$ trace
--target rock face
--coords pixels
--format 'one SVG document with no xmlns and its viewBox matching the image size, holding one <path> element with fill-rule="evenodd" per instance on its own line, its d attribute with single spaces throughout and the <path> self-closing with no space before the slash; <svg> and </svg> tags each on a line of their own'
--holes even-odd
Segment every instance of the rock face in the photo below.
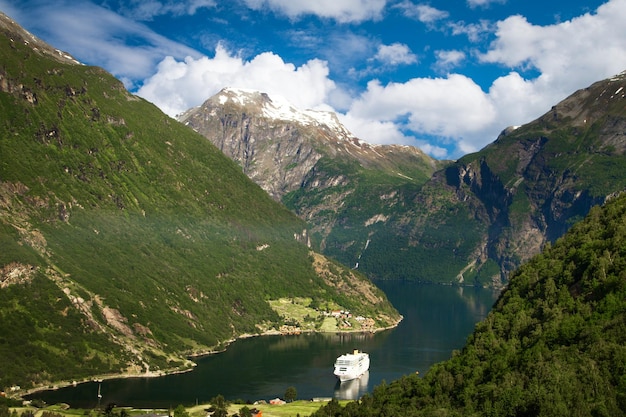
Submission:
<svg viewBox="0 0 626 417">
<path fill-rule="evenodd" d="M 612 78 L 598 82 L 571 95 L 538 119 L 522 127 L 505 129 L 494 143 L 477 153 L 464 157 L 435 176 L 429 186 L 448 190 L 448 202 L 453 205 L 470 207 L 478 233 L 473 251 L 466 250 L 469 277 L 482 275 L 481 282 L 505 282 L 508 273 L 535 254 L 548 242 L 553 242 L 567 231 L 572 224 L 584 217 L 592 206 L 604 203 L 607 199 L 626 189 L 626 173 L 623 168 L 626 164 L 626 75 L 623 73 Z M 440 208 L 430 206 L 430 220 Z M 487 273 L 489 263 L 499 266 Z M 461 281 L 468 277 L 461 274 L 456 278 Z M 445 223 L 455 223 L 451 217 Z"/>
<path fill-rule="evenodd" d="M 317 188 L 335 187 L 341 184 L 345 185 L 351 180 L 340 174 L 331 178 L 318 175 L 320 158 L 326 157 L 339 160 L 349 159 L 365 167 L 380 168 L 394 165 L 395 154 L 429 163 L 433 169 L 437 164 L 417 148 L 404 146 L 374 146 L 361 141 L 349 132 L 340 122 L 335 113 L 309 110 L 301 111 L 279 97 L 270 98 L 267 94 L 252 90 L 226 88 L 206 101 L 202 106 L 189 110 L 180 116 L 179 120 L 206 137 L 225 154 L 237 162 L 245 173 L 273 197 L 279 201 L 287 194 L 307 185 Z M 396 176 L 401 177 L 402 173 L 398 172 Z"/>
<path fill-rule="evenodd" d="M 321 156 L 314 148 L 312 143 L 299 140 L 307 126 L 295 126 L 289 123 L 281 123 L 273 118 L 259 118 L 265 108 L 278 110 L 272 101 L 266 94 L 233 90 L 225 90 L 205 103 L 199 108 L 182 115 L 181 120 L 209 138 L 225 154 L 237 162 L 241 167 L 244 173 L 256 182 L 275 199 L 279 200 L 286 193 L 299 188 L 302 180 L 315 165 Z M 304 118 L 308 123 L 313 120 Z"/>
<path fill-rule="evenodd" d="M 324 253 L 379 279 L 403 279 L 497 286 L 506 284 L 508 273 L 562 235 L 594 206 L 626 188 L 626 99 L 626 77 L 623 73 L 572 94 L 538 119 L 524 126 L 505 129 L 493 144 L 456 162 L 436 161 L 412 147 L 368 145 L 354 137 L 329 113 L 297 110 L 288 104 L 259 92 L 226 89 L 181 117 L 182 121 L 206 137 L 241 166 L 242 170 L 275 199 L 281 201 L 312 225 L 312 238 Z"/>
<path fill-rule="evenodd" d="M 334 113 L 297 109 L 285 101 L 257 91 L 234 89 L 224 89 L 201 106 L 190 110 L 179 117 L 181 121 L 206 137 L 223 152 L 237 162 L 245 173 L 276 200 L 281 201 L 312 225 L 312 234 L 317 246 L 351 266 L 356 266 L 360 255 L 371 236 L 373 224 L 387 221 L 386 212 L 402 198 L 404 188 L 414 189 L 424 183 L 442 163 L 429 157 L 415 147 L 371 145 L 359 140 L 341 124 Z"/>
</svg>

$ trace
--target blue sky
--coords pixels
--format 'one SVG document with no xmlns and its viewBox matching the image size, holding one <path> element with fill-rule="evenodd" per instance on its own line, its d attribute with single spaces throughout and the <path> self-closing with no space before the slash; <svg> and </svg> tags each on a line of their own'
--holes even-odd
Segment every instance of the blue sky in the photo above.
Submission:
<svg viewBox="0 0 626 417">
<path fill-rule="evenodd" d="M 171 117 L 199 104 L 225 87 L 252 88 L 283 97 L 302 109 L 334 110 L 355 135 L 370 143 L 415 145 L 436 158 L 454 159 L 492 143 L 503 128 L 529 122 L 578 89 L 626 70 L 626 0 L 431 0 L 174 0 L 0 0 L 0 9 L 35 35 L 86 64 L 101 66 L 123 81 L 129 90 L 154 103 Z"/>
</svg>

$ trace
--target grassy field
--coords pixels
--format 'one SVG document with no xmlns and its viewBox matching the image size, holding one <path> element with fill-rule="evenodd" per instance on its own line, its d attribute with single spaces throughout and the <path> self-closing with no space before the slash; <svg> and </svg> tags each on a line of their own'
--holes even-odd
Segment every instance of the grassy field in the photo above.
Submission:
<svg viewBox="0 0 626 417">
<path fill-rule="evenodd" d="M 263 417 L 284 417 L 309 416 L 328 402 L 326 401 L 317 401 L 300 400 L 281 405 L 259 404 L 261 405 L 231 404 L 228 409 L 230 415 L 238 413 L 241 408 L 245 406 L 249 408 L 255 408 L 263 412 L 262 413 Z M 192 417 L 205 417 L 206 415 L 205 409 L 209 407 L 207 405 L 188 408 L 188 411 Z M 345 405 L 346 401 L 340 401 L 340 404 Z"/>
<path fill-rule="evenodd" d="M 261 404 L 257 405 L 241 404 L 229 404 L 228 411 L 229 416 L 237 414 L 242 407 L 246 406 L 251 409 L 255 408 L 262 411 L 263 417 L 284 417 L 309 416 L 323 406 L 327 404 L 327 401 L 318 401 L 300 400 L 280 405 Z M 16 409 L 17 415 L 22 415 L 23 412 L 28 411 L 32 412 L 35 417 L 42 417 L 43 413 L 46 411 L 61 415 L 62 417 L 93 416 L 97 416 L 96 410 L 74 409 L 68 408 L 62 405 L 54 405 L 43 408 L 25 407 L 10 408 L 11 411 Z M 130 416 L 139 417 L 143 414 L 149 414 L 166 415 L 171 414 L 172 410 L 162 409 L 126 409 Z M 203 404 L 185 408 L 191 417 L 206 417 L 209 404 Z M 344 406 L 349 401 L 340 401 L 340 405 Z M 114 411 L 119 412 L 119 408 Z"/>
</svg>

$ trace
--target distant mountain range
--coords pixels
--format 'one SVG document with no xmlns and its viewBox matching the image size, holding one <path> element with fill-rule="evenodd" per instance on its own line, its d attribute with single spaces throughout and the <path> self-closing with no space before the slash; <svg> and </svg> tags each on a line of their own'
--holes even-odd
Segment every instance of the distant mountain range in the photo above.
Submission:
<svg viewBox="0 0 626 417">
<path fill-rule="evenodd" d="M 180 116 L 181 121 L 206 137 L 239 165 L 246 174 L 277 200 L 282 202 L 311 225 L 313 244 L 324 253 L 377 279 L 401 279 L 489 286 L 505 286 L 508 274 L 549 242 L 553 242 L 594 206 L 626 188 L 625 128 L 626 124 L 626 74 L 622 73 L 573 94 L 537 120 L 520 127 L 505 129 L 495 142 L 479 152 L 464 157 L 457 161 L 436 161 L 416 148 L 405 146 L 370 145 L 353 136 L 332 113 L 299 110 L 282 100 L 260 92 L 228 88 Z"/>
<path fill-rule="evenodd" d="M 155 106 L 129 93 L 120 82 L 102 69 L 79 64 L 72 57 L 40 41 L 0 13 L 0 387 L 47 387 L 61 381 L 80 381 L 96 376 L 125 374 L 158 375 L 165 371 L 190 369 L 189 355 L 218 351 L 235 338 L 247 335 L 335 328 L 340 332 L 347 326 L 342 322 L 328 322 L 323 313 L 334 309 L 347 310 L 362 320 L 350 322 L 351 328 L 372 331 L 397 324 L 401 318 L 382 292 L 362 275 L 311 250 L 306 223 L 272 199 L 242 173 L 240 168 L 200 135 L 162 113 Z M 294 314 L 280 306 L 292 304 L 308 314 Z"/>
</svg>

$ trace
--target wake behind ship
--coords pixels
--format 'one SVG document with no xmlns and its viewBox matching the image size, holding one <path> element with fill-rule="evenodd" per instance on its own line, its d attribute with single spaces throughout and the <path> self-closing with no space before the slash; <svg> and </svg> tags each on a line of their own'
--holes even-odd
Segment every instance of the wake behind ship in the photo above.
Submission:
<svg viewBox="0 0 626 417">
<path fill-rule="evenodd" d="M 347 381 L 361 377 L 369 369 L 370 361 L 368 354 L 354 349 L 353 353 L 350 353 L 339 356 L 336 360 L 334 366 L 334 375 L 338 377 L 341 382 Z"/>
</svg>

